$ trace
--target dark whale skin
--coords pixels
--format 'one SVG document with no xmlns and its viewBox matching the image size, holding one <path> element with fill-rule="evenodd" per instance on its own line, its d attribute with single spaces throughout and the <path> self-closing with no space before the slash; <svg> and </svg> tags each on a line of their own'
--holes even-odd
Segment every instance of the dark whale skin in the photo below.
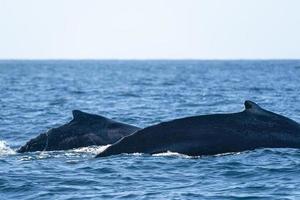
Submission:
<svg viewBox="0 0 300 200">
<path fill-rule="evenodd" d="M 184 154 L 191 156 L 212 155 L 231 152 L 239 152 L 247 150 L 252 150 L 258 148 L 300 148 L 300 125 L 296 122 L 288 118 L 266 110 L 260 107 L 252 101 L 245 101 L 245 110 L 239 113 L 206 115 L 183 118 L 161 123 L 156 125 L 145 128 L 123 138 L 95 157 L 103 157 L 125 153 L 139 153 L 152 154 L 165 152 L 169 151 Z"/>
<path fill-rule="evenodd" d="M 73 110 L 73 119 L 69 122 L 57 128 L 52 128 L 47 132 L 41 134 L 27 142 L 26 144 L 18 149 L 17 152 L 22 153 L 26 152 L 41 151 L 66 150 L 81 147 L 85 147 L 93 145 L 105 145 L 114 143 L 123 137 L 129 135 L 141 128 L 115 121 L 99 115 L 91 114 L 87 113 L 77 110 Z"/>
</svg>

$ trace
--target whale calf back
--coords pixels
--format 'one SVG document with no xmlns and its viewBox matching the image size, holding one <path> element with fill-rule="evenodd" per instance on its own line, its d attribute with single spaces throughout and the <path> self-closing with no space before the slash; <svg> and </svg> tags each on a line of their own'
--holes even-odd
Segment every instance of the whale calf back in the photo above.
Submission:
<svg viewBox="0 0 300 200">
<path fill-rule="evenodd" d="M 64 150 L 81 147 L 85 147 L 93 145 L 104 145 L 111 144 L 115 142 L 123 137 L 128 135 L 140 129 L 138 127 L 130 125 L 115 121 L 99 115 L 91 114 L 87 113 L 77 110 L 72 110 L 73 118 L 70 122 L 59 127 L 50 129 L 48 132 L 41 134 L 35 138 L 32 139 L 19 149 L 18 152 L 23 153 L 23 152 L 42 151 L 60 150 Z"/>
<path fill-rule="evenodd" d="M 237 152 L 259 148 L 300 148 L 300 125 L 296 122 L 290 119 L 275 113 L 263 109 L 253 102 L 249 101 L 245 101 L 245 110 L 239 113 L 206 115 L 183 118 L 161 123 L 156 125 L 145 128 L 125 137 L 96 156 L 102 157 L 124 153 L 141 153 L 152 154 L 165 152 L 169 151 L 176 152 L 192 156 L 207 155 L 211 155 L 232 152 Z"/>
</svg>

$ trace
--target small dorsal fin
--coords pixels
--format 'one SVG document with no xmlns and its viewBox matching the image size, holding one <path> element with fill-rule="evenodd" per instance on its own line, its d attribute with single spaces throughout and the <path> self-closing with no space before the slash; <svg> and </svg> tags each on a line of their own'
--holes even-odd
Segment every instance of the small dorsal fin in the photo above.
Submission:
<svg viewBox="0 0 300 200">
<path fill-rule="evenodd" d="M 78 110 L 73 110 L 72 113 L 73 116 L 73 120 L 77 121 L 84 120 L 108 120 L 108 119 L 100 115 L 97 115 L 88 113 Z"/>
<path fill-rule="evenodd" d="M 262 108 L 260 106 L 253 102 L 249 100 L 247 100 L 244 102 L 245 108 L 246 110 L 250 110 L 248 109 L 255 110 L 262 110 Z"/>
<path fill-rule="evenodd" d="M 88 114 L 79 110 L 74 110 L 72 111 L 73 119 L 76 120 L 86 119 Z"/>
</svg>

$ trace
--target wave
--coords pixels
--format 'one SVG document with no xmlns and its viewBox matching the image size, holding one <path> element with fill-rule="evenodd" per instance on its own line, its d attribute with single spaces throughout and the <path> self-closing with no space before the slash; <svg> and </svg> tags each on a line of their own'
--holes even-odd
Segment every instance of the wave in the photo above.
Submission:
<svg viewBox="0 0 300 200">
<path fill-rule="evenodd" d="M 9 147 L 9 146 L 5 141 L 1 140 L 0 141 L 0 156 L 9 155 L 16 154 L 16 151 L 15 151 Z"/>
</svg>

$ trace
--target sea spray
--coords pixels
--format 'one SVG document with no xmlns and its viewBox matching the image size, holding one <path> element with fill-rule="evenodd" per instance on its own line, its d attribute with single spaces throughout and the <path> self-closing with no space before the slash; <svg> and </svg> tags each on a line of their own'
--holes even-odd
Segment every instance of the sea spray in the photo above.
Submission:
<svg viewBox="0 0 300 200">
<path fill-rule="evenodd" d="M 7 155 L 15 154 L 16 153 L 13 149 L 12 150 L 6 142 L 5 141 L 1 140 L 0 140 L 0 156 Z"/>
</svg>

